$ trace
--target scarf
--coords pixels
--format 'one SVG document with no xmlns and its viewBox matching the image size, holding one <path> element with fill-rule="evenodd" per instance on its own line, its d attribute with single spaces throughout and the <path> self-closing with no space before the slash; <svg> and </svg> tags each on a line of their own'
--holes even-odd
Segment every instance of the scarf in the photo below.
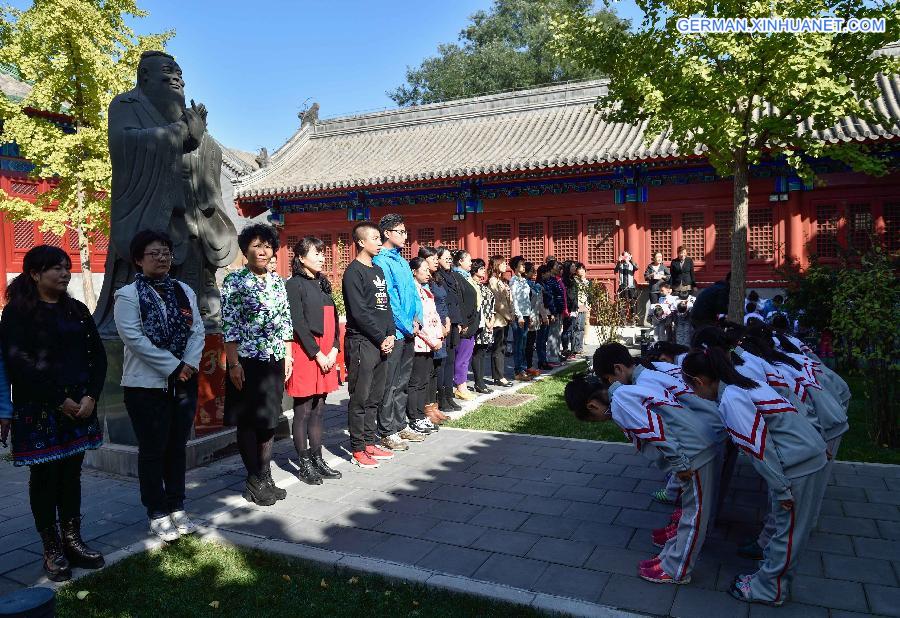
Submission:
<svg viewBox="0 0 900 618">
<path fill-rule="evenodd" d="M 164 278 L 156 281 L 140 273 L 134 277 L 139 301 L 143 328 L 146 335 L 156 347 L 167 350 L 180 360 L 183 358 L 193 323 L 193 314 L 183 290 L 178 288 L 179 284 L 167 274 Z M 179 296 L 185 297 L 179 303 Z"/>
</svg>

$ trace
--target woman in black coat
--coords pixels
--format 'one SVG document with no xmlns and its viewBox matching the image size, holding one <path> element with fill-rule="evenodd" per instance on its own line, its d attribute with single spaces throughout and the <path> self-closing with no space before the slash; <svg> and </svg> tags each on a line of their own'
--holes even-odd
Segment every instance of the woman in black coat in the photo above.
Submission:
<svg viewBox="0 0 900 618">
<path fill-rule="evenodd" d="M 678 257 L 672 260 L 670 268 L 672 289 L 676 292 L 687 289 L 692 293 L 696 286 L 694 275 L 694 267 L 692 259 L 687 256 L 687 249 L 683 246 L 678 246 Z"/>
<path fill-rule="evenodd" d="M 29 495 L 32 514 L 43 544 L 43 568 L 48 578 L 54 581 L 69 580 L 72 566 L 99 569 L 105 563 L 102 555 L 86 546 L 81 537 L 81 470 L 86 450 L 99 448 L 104 437 L 95 406 L 104 385 L 107 367 L 105 351 L 90 312 L 84 304 L 68 296 L 66 291 L 71 277 L 71 260 L 60 248 L 42 245 L 33 248 L 25 255 L 22 273 L 11 282 L 7 291 L 7 304 L 0 320 L 3 356 L 12 390 L 12 453 L 14 466 L 30 466 Z"/>
<path fill-rule="evenodd" d="M 440 276 L 431 285 L 441 285 L 446 298 L 446 309 L 450 324 L 450 329 L 445 339 L 446 358 L 438 375 L 439 409 L 444 410 L 460 411 L 462 407 L 453 399 L 455 362 L 460 335 L 460 325 L 462 318 L 460 311 L 460 296 L 459 281 L 452 271 L 453 265 L 452 252 L 447 248 L 442 246 L 437 248 L 437 253 Z"/>
</svg>

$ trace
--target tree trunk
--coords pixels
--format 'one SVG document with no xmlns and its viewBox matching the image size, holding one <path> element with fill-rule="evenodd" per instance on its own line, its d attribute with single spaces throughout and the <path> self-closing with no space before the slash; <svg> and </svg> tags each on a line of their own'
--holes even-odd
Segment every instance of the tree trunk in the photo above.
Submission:
<svg viewBox="0 0 900 618">
<path fill-rule="evenodd" d="M 77 192 L 77 199 L 78 203 L 76 211 L 79 219 L 76 223 L 76 229 L 78 240 L 78 244 L 82 279 L 84 302 L 92 314 L 96 308 L 96 297 L 93 284 L 90 260 L 90 250 L 89 239 L 84 227 L 84 222 L 82 221 L 84 209 L 84 193 L 80 180 Z"/>
<path fill-rule="evenodd" d="M 728 319 L 743 324 L 745 287 L 747 262 L 747 237 L 749 193 L 749 167 L 746 150 L 742 148 L 735 153 L 734 164 L 733 197 L 733 222 L 731 254 L 731 274 L 729 300 Z"/>
</svg>

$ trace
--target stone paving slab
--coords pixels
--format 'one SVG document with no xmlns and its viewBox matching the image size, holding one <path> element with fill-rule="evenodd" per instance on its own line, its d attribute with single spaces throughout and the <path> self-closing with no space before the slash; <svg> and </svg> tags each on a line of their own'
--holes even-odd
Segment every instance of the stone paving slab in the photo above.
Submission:
<svg viewBox="0 0 900 618">
<path fill-rule="evenodd" d="M 761 482 L 748 465 L 740 464 L 719 527 L 711 530 L 689 586 L 673 587 L 651 584 L 636 577 L 636 563 L 655 554 L 648 531 L 666 524 L 672 508 L 652 502 L 648 494 L 663 484 L 663 476 L 628 445 L 489 432 L 444 429 L 376 470 L 362 470 L 347 463 L 343 391 L 328 398 L 326 442 L 345 478 L 319 486 L 306 486 L 295 479 L 290 440 L 276 443 L 275 479 L 288 490 L 288 499 L 268 508 L 246 503 L 240 495 L 243 467 L 236 455 L 188 472 L 188 510 L 206 523 L 209 538 L 407 579 L 579 615 L 615 615 L 614 609 L 645 614 L 683 616 L 711 615 L 762 616 L 777 611 L 779 616 L 900 615 L 900 501 L 896 499 L 900 467 L 838 462 L 819 523 L 800 565 L 790 604 L 777 610 L 738 603 L 726 593 L 734 574 L 751 571 L 754 563 L 735 556 L 736 545 L 755 532 L 766 504 Z M 85 536 L 104 551 L 119 556 L 154 545 L 148 535 L 135 481 L 85 469 L 83 483 Z M 27 473 L 7 465 L 0 468 L 0 593 L 41 582 L 40 545 L 27 505 Z"/>
</svg>

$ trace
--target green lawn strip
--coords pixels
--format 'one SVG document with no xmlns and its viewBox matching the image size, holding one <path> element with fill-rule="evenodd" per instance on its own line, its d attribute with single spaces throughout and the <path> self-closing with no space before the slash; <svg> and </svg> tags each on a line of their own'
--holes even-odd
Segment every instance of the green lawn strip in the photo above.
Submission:
<svg viewBox="0 0 900 618">
<path fill-rule="evenodd" d="M 574 371 L 586 371 L 586 363 L 578 362 L 563 371 L 540 380 L 518 392 L 539 396 L 536 400 L 517 408 L 501 408 L 485 404 L 447 425 L 456 428 L 486 430 L 562 437 L 624 442 L 624 434 L 612 423 L 582 423 L 577 421 L 566 407 L 563 396 L 565 386 Z"/>
<path fill-rule="evenodd" d="M 519 392 L 537 395 L 538 399 L 518 408 L 501 408 L 485 404 L 448 425 L 454 428 L 483 430 L 623 442 L 625 438 L 620 430 L 612 423 L 582 423 L 577 421 L 566 408 L 563 396 L 565 385 L 573 372 L 586 370 L 586 363 L 580 362 L 561 372 L 541 380 Z M 873 443 L 870 437 L 868 406 L 862 379 L 856 376 L 845 376 L 853 394 L 849 412 L 850 430 L 843 438 L 838 455 L 839 460 L 880 463 L 900 464 L 900 450 L 889 449 Z"/>
<path fill-rule="evenodd" d="M 860 376 L 841 374 L 850 386 L 852 396 L 848 414 L 850 427 L 848 432 L 843 436 L 838 455 L 838 460 L 894 464 L 900 464 L 900 450 L 888 448 L 874 443 L 871 438 L 871 419 L 868 400 L 866 396 L 863 380 Z"/>
<path fill-rule="evenodd" d="M 61 618 L 155 616 L 178 617 L 227 616 L 266 617 L 354 615 L 363 612 L 368 615 L 413 616 L 451 616 L 496 615 L 539 616 L 544 615 L 530 608 L 507 604 L 338 569 L 328 569 L 287 557 L 225 546 L 186 537 L 164 548 L 139 554 L 60 589 L 57 601 L 57 616 Z M 83 600 L 77 599 L 80 591 L 89 592 Z"/>
</svg>

